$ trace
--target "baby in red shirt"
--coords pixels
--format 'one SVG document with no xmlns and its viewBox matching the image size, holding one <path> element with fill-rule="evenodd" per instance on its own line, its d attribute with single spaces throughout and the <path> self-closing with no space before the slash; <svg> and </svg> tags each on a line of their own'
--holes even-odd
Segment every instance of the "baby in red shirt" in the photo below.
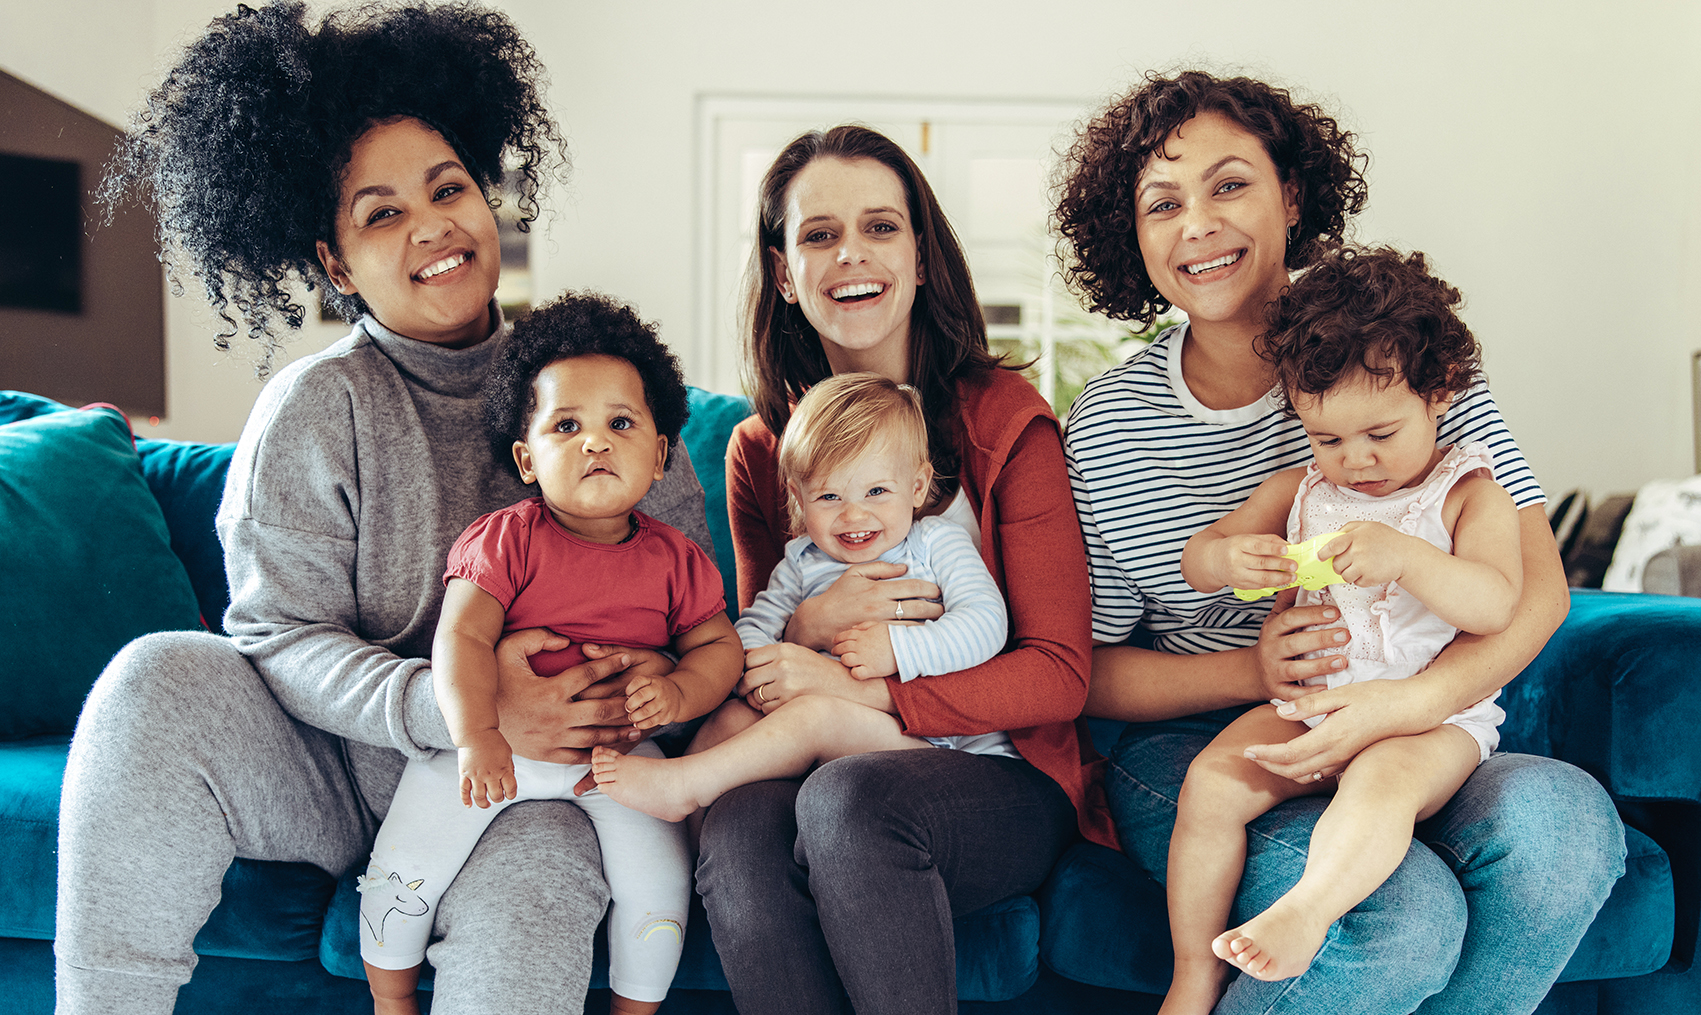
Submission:
<svg viewBox="0 0 1701 1015">
<path fill-rule="evenodd" d="M 379 1015 L 418 1012 L 415 989 L 437 902 L 497 813 L 519 799 L 569 799 L 584 809 L 598 832 L 610 892 L 610 978 L 613 1012 L 651 1015 L 663 999 L 677 967 L 692 882 L 689 856 L 681 827 L 626 808 L 596 790 L 575 795 L 590 766 L 515 755 L 498 725 L 496 643 L 508 632 L 541 626 L 569 640 L 567 649 L 532 656 L 533 670 L 548 677 L 584 660 L 581 644 L 670 650 L 679 660 L 670 674 L 620 677 L 628 718 L 641 731 L 700 716 L 722 703 L 743 670 L 742 645 L 725 613 L 722 580 L 709 554 L 676 530 L 634 509 L 661 476 L 689 411 L 676 359 L 630 309 L 597 296 L 567 296 L 539 308 L 513 327 L 486 383 L 484 412 L 494 445 L 512 456 L 522 481 L 539 485 L 540 496 L 481 517 L 468 527 L 450 551 L 433 655 L 435 693 L 458 751 L 409 761 L 361 882 L 361 950 Z M 631 750 L 661 756 L 647 739 Z"/>
</svg>

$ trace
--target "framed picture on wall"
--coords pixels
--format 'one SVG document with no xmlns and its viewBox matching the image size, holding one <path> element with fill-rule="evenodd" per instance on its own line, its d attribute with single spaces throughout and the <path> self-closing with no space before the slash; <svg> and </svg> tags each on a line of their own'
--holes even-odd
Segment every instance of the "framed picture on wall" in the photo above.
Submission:
<svg viewBox="0 0 1701 1015">
<path fill-rule="evenodd" d="M 82 310 L 82 256 L 81 167 L 75 162 L 0 152 L 0 306 L 78 313 Z"/>
</svg>

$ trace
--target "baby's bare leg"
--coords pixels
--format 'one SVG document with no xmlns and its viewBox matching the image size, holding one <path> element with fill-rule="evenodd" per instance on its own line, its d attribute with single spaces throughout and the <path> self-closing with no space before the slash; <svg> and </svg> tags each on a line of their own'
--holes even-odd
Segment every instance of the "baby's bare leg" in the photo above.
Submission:
<svg viewBox="0 0 1701 1015">
<path fill-rule="evenodd" d="M 669 821 L 678 821 L 735 787 L 758 781 L 798 777 L 825 761 L 860 753 L 930 747 L 925 741 L 903 735 L 896 719 L 884 712 L 831 696 L 809 695 L 793 699 L 732 738 L 705 751 L 675 759 L 655 759 L 594 748 L 591 767 L 600 789 L 621 804 Z"/>
<path fill-rule="evenodd" d="M 1333 922 L 1364 900 L 1391 875 L 1409 849 L 1414 823 L 1435 813 L 1461 786 L 1481 759 L 1477 741 L 1457 726 L 1444 725 L 1422 734 L 1379 741 L 1362 751 L 1339 777 L 1337 792 L 1312 833 L 1305 872 L 1298 884 L 1252 921 L 1220 935 L 1212 945 L 1217 954 L 1259 979 L 1276 980 L 1297 976 L 1309 966 Z"/>
<path fill-rule="evenodd" d="M 611 994 L 610 1015 L 655 1015 L 660 1006 L 661 1002 L 643 1002 L 624 997 L 618 994 Z"/>
<path fill-rule="evenodd" d="M 731 698 L 713 711 L 695 734 L 686 750 L 685 754 L 696 754 L 715 746 L 742 732 L 763 718 L 763 714 L 749 705 L 741 698 Z"/>
<path fill-rule="evenodd" d="M 763 713 L 752 707 L 743 698 L 731 698 L 713 711 L 701 726 L 684 753 L 688 755 L 698 754 L 727 740 L 753 725 L 763 718 Z M 697 854 L 703 815 L 702 809 L 692 811 L 685 819 L 688 844 L 693 858 Z"/>
<path fill-rule="evenodd" d="M 420 1011 L 416 993 L 420 967 L 397 970 L 379 968 L 368 963 L 363 963 L 374 1003 L 374 1015 L 419 1015 Z"/>
<path fill-rule="evenodd" d="M 1159 1015 L 1209 1015 L 1235 971 L 1212 952 L 1212 940 L 1225 929 L 1246 859 L 1246 824 L 1284 800 L 1320 792 L 1330 784 L 1304 785 L 1275 776 L 1244 757 L 1247 746 L 1284 742 L 1306 731 L 1304 724 L 1280 719 L 1269 705 L 1251 710 L 1223 730 L 1191 763 L 1179 797 L 1177 818 L 1168 853 L 1167 894 L 1175 960 L 1174 976 Z"/>
</svg>

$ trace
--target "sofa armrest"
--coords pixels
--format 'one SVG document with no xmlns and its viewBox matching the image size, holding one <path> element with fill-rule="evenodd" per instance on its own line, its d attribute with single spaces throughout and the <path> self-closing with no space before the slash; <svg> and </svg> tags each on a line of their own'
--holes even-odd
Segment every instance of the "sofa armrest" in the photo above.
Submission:
<svg viewBox="0 0 1701 1015">
<path fill-rule="evenodd" d="M 1673 963 L 1685 968 L 1693 958 L 1701 915 L 1701 688 L 1701 599 L 1572 589 L 1570 615 L 1537 658 L 1503 690 L 1501 702 L 1509 717 L 1503 727 L 1501 749 L 1558 758 L 1588 771 L 1609 791 L 1625 820 L 1657 842 L 1671 860 L 1677 903 Z"/>
<path fill-rule="evenodd" d="M 1537 658 L 1503 691 L 1502 704 L 1509 715 L 1502 729 L 1502 749 L 1559 758 L 1591 772 L 1616 799 L 1701 801 L 1701 677 L 1701 599 L 1572 589 L 1570 615 Z"/>
</svg>

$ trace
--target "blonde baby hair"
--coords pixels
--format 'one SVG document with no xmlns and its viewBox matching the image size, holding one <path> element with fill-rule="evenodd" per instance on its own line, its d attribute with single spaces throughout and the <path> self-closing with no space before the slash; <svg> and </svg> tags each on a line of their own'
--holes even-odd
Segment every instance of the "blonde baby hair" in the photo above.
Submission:
<svg viewBox="0 0 1701 1015">
<path fill-rule="evenodd" d="M 794 489 L 813 478 L 836 470 L 875 447 L 888 446 L 914 454 L 917 465 L 929 464 L 927 426 L 918 389 L 871 372 L 851 372 L 831 375 L 810 387 L 795 407 L 781 439 L 778 466 L 788 493 L 789 522 L 794 535 L 804 532 L 803 513 Z M 930 479 L 929 499 L 934 493 Z"/>
</svg>

